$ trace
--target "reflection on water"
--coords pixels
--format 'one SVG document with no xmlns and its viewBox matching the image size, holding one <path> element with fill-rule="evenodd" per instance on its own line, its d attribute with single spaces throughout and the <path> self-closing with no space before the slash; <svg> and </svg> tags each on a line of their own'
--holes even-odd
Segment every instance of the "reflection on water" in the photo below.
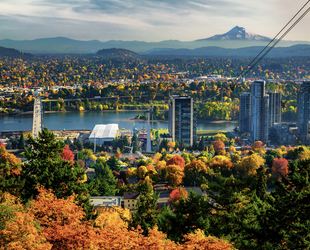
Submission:
<svg viewBox="0 0 310 250">
<path fill-rule="evenodd" d="M 116 112 L 80 112 L 58 113 L 43 114 L 43 126 L 46 126 L 50 130 L 60 130 L 64 129 L 69 130 L 92 129 L 97 124 L 117 123 L 122 130 L 122 128 L 129 129 L 133 129 L 133 122 L 139 128 L 137 129 L 147 128 L 147 122 L 122 121 L 125 119 L 133 118 L 139 114 L 143 114 L 143 111 L 120 111 Z M 18 116 L 0 116 L 0 131 L 27 131 L 32 130 L 32 115 L 22 115 Z M 225 123 L 198 122 L 197 127 L 198 130 L 233 130 L 237 124 L 229 122 Z M 153 122 L 153 128 L 158 129 L 158 128 L 167 129 L 169 124 L 166 122 Z"/>
</svg>

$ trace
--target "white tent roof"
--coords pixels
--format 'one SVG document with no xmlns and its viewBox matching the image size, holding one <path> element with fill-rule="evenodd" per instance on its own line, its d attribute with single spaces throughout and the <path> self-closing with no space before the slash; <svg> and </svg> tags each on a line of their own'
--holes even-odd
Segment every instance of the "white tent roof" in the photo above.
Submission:
<svg viewBox="0 0 310 250">
<path fill-rule="evenodd" d="M 108 125 L 102 124 L 96 124 L 89 137 L 89 139 L 95 139 L 93 138 L 100 139 L 114 139 L 116 136 L 119 129 L 118 124 L 106 124 Z"/>
</svg>

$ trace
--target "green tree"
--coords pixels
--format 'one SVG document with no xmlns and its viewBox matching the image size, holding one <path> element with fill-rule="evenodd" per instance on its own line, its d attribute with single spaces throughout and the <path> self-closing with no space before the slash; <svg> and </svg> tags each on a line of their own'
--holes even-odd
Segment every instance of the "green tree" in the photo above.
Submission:
<svg viewBox="0 0 310 250">
<path fill-rule="evenodd" d="M 118 159 L 115 155 L 111 156 L 107 161 L 108 162 L 106 162 L 110 169 L 113 171 L 115 170 L 116 171 L 119 173 L 121 169 L 121 167 L 120 163 Z"/>
<path fill-rule="evenodd" d="M 138 142 L 138 138 L 137 138 L 136 134 L 134 134 L 132 140 L 133 151 L 134 153 L 139 150 Z"/>
<path fill-rule="evenodd" d="M 157 219 L 159 212 L 157 209 L 157 203 L 159 196 L 155 196 L 153 190 L 152 186 L 150 185 L 148 181 L 145 181 L 141 188 L 142 189 L 140 193 L 141 193 L 139 200 L 137 202 L 137 211 L 132 214 L 132 219 L 129 224 L 129 228 L 135 227 L 133 228 L 136 228 L 139 224 L 143 230 L 143 233 L 146 237 L 148 234 L 148 229 L 150 228 L 154 229 L 153 228 L 157 223 Z"/>
<path fill-rule="evenodd" d="M 77 200 L 83 207 L 88 217 L 91 216 L 93 207 L 89 201 L 89 195 L 86 184 L 82 183 L 86 175 L 84 170 L 75 162 L 72 166 L 72 162 L 62 159 L 61 157 L 65 144 L 61 141 L 56 141 L 53 133 L 49 132 L 47 128 L 44 128 L 37 138 L 33 138 L 31 135 L 27 138 L 30 145 L 29 149 L 25 149 L 25 156 L 27 160 L 22 169 L 21 174 L 24 184 L 21 195 L 22 200 L 25 202 L 33 198 L 38 194 L 37 185 L 43 186 L 47 189 L 51 189 L 55 191 L 55 195 L 59 198 L 65 198 L 75 193 L 77 196 Z"/>
<path fill-rule="evenodd" d="M 160 230 L 167 234 L 168 238 L 174 241 L 181 242 L 183 235 L 194 232 L 195 230 L 200 229 L 204 231 L 207 234 L 210 224 L 207 215 L 210 211 L 211 206 L 206 196 L 200 196 L 194 192 L 192 190 L 186 200 L 182 198 L 178 200 L 178 202 L 173 204 L 174 209 L 172 213 L 169 208 L 164 208 L 161 214 L 158 218 L 158 225 Z"/>
<path fill-rule="evenodd" d="M 200 151 L 204 151 L 205 150 L 205 146 L 204 137 L 202 136 L 200 141 L 199 144 L 198 148 Z"/>
<path fill-rule="evenodd" d="M 18 149 L 20 149 L 24 150 L 25 146 L 24 136 L 22 132 L 18 143 Z"/>
<path fill-rule="evenodd" d="M 90 166 L 94 168 L 95 168 L 96 173 L 96 177 L 88 184 L 88 189 L 91 196 L 115 196 L 116 191 L 117 181 L 116 181 L 112 171 L 106 163 L 102 164 L 103 163 L 98 163 Z"/>
</svg>

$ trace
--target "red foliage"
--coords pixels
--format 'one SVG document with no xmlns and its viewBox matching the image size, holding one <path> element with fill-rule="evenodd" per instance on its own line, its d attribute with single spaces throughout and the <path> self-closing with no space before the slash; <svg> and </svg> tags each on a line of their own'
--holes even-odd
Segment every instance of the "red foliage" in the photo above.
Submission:
<svg viewBox="0 0 310 250">
<path fill-rule="evenodd" d="M 225 150 L 225 144 L 221 141 L 215 141 L 211 144 L 213 145 L 215 151 L 220 152 Z"/>
<path fill-rule="evenodd" d="M 74 155 L 71 150 L 70 150 L 68 145 L 67 144 L 64 148 L 64 150 L 61 156 L 63 160 L 66 160 L 72 162 L 72 166 L 74 163 Z"/>
<path fill-rule="evenodd" d="M 240 145 L 242 145 L 242 140 L 239 138 L 235 137 L 235 141 Z"/>
<path fill-rule="evenodd" d="M 288 161 L 284 158 L 275 158 L 274 162 L 273 163 L 273 167 L 274 175 L 279 179 L 281 179 L 281 175 L 285 177 L 287 176 L 288 172 Z"/>
<path fill-rule="evenodd" d="M 180 156 L 178 155 L 176 155 L 174 156 L 168 160 L 167 159 L 166 166 L 172 165 L 176 165 L 180 166 L 183 170 L 185 166 L 185 162 L 184 159 Z"/>
<path fill-rule="evenodd" d="M 257 141 L 253 143 L 251 147 L 253 149 L 251 150 L 264 149 L 265 147 L 265 146 L 262 141 Z"/>
</svg>

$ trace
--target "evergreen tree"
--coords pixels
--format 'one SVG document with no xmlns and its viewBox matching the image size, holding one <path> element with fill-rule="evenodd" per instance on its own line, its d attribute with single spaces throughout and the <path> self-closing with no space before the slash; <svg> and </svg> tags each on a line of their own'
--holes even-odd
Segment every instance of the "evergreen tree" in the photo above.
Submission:
<svg viewBox="0 0 310 250">
<path fill-rule="evenodd" d="M 183 235 L 194 232 L 195 230 L 200 229 L 207 233 L 209 228 L 209 221 L 207 215 L 210 211 L 211 206 L 208 201 L 206 196 L 201 197 L 192 190 L 186 200 L 182 198 L 177 202 L 173 204 L 174 209 L 173 213 L 166 208 L 164 208 L 162 214 L 158 218 L 158 225 L 160 230 L 167 234 L 168 238 L 172 240 L 177 242 L 181 242 Z"/>
<path fill-rule="evenodd" d="M 137 202 L 137 210 L 136 212 L 132 214 L 132 219 L 129 224 L 129 228 L 135 227 L 133 228 L 136 228 L 139 224 L 143 230 L 143 234 L 148 237 L 148 228 L 154 229 L 153 228 L 157 223 L 157 219 L 159 212 L 157 209 L 157 203 L 159 196 L 155 196 L 153 190 L 152 186 L 150 185 L 148 181 L 145 181 L 141 188 L 142 189 L 140 193 L 141 194 L 139 199 Z"/>
<path fill-rule="evenodd" d="M 138 138 L 137 138 L 136 134 L 134 134 L 132 140 L 133 151 L 134 153 L 139 150 L 138 142 Z"/>
<path fill-rule="evenodd" d="M 201 151 L 205 151 L 205 146 L 204 137 L 202 136 L 200 141 L 199 144 L 198 149 Z"/>
<path fill-rule="evenodd" d="M 108 159 L 107 162 L 106 162 L 110 169 L 113 171 L 115 170 L 116 171 L 119 173 L 121 169 L 121 167 L 120 163 L 118 159 L 114 154 L 113 156 Z"/>
<path fill-rule="evenodd" d="M 24 136 L 22 132 L 18 143 L 18 149 L 20 149 L 24 150 L 25 146 Z"/>
<path fill-rule="evenodd" d="M 56 141 L 53 133 L 49 132 L 47 128 L 44 128 L 37 138 L 34 139 L 30 134 L 28 140 L 31 148 L 25 150 L 25 156 L 27 160 L 22 169 L 21 176 L 25 183 L 22 190 L 21 199 L 25 202 L 33 198 L 38 194 L 37 185 L 43 186 L 47 189 L 52 189 L 58 198 L 65 198 L 75 193 L 77 196 L 77 200 L 83 207 L 88 217 L 91 216 L 93 207 L 89 201 L 89 196 L 86 184 L 82 183 L 86 175 L 84 170 L 75 162 L 72 166 L 72 162 L 62 159 L 61 157 L 65 144 L 61 141 Z"/>
<path fill-rule="evenodd" d="M 103 164 L 101 163 L 97 164 L 90 166 L 95 168 L 96 173 L 96 177 L 88 184 L 88 189 L 90 193 L 91 196 L 115 196 L 116 190 L 117 182 L 113 173 L 109 167 L 106 163 Z"/>
</svg>

